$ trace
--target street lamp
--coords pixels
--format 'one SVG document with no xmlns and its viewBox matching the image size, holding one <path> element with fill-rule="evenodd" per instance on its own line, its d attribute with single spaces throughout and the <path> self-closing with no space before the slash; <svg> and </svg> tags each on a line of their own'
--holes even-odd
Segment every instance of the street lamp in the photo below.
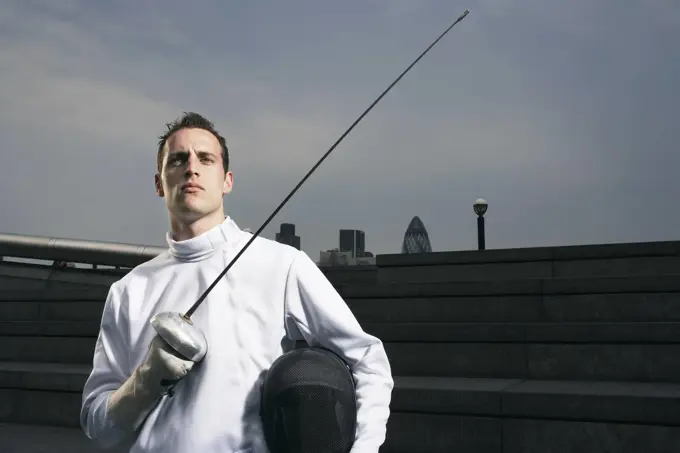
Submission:
<svg viewBox="0 0 680 453">
<path fill-rule="evenodd" d="M 473 206 L 475 212 L 478 216 L 477 220 L 478 234 L 478 250 L 485 250 L 485 240 L 484 215 L 488 208 L 488 204 L 485 200 L 480 198 L 476 200 Z"/>
</svg>

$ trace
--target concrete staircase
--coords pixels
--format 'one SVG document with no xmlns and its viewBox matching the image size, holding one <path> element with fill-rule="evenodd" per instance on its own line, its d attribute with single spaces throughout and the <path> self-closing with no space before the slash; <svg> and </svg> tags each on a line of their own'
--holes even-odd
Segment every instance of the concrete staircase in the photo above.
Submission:
<svg viewBox="0 0 680 453">
<path fill-rule="evenodd" d="M 397 383 L 385 452 L 522 452 L 633 451 L 661 452 L 680 442 L 680 299 L 680 278 L 640 277 L 613 279 L 527 280 L 523 281 L 394 285 L 361 289 L 348 287 L 342 292 L 367 330 L 380 336 L 387 346 Z"/>
<path fill-rule="evenodd" d="M 679 242 L 588 247 L 439 253 L 416 256 L 379 256 L 377 270 L 360 269 L 362 278 L 353 283 L 350 269 L 327 272 L 366 330 L 379 336 L 387 345 L 396 384 L 384 453 L 414 453 L 472 452 L 477 453 L 674 452 L 680 444 L 680 248 Z M 78 427 L 81 389 L 88 374 L 107 286 L 91 284 L 77 288 L 53 284 L 0 290 L 0 422 Z"/>
<path fill-rule="evenodd" d="M 377 284 L 340 286 L 341 292 L 366 329 L 383 339 L 392 363 L 396 386 L 384 452 L 566 453 L 577 452 L 675 452 L 680 444 L 680 246 L 679 242 L 644 244 L 625 244 L 535 249 L 378 256 Z"/>
</svg>

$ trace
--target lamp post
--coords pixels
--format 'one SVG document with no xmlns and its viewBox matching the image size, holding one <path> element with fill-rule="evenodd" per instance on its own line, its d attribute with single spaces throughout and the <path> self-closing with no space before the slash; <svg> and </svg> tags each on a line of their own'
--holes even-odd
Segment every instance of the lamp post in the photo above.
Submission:
<svg viewBox="0 0 680 453">
<path fill-rule="evenodd" d="M 473 206 L 475 212 L 478 216 L 477 220 L 478 236 L 478 250 L 485 250 L 485 232 L 484 217 L 483 217 L 487 210 L 488 204 L 485 200 L 480 198 L 476 200 Z"/>
</svg>

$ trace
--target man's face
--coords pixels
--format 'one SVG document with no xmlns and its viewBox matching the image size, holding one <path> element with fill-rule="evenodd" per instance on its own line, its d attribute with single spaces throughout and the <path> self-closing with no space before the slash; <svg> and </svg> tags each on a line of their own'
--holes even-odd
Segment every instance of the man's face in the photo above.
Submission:
<svg viewBox="0 0 680 453">
<path fill-rule="evenodd" d="M 177 218 L 186 222 L 193 222 L 222 208 L 223 196 L 232 190 L 232 172 L 225 173 L 222 160 L 221 148 L 217 139 L 208 131 L 196 128 L 194 129 L 182 129 L 173 134 L 166 142 L 160 174 L 155 177 L 156 190 L 158 195 L 165 198 L 167 208 Z"/>
</svg>

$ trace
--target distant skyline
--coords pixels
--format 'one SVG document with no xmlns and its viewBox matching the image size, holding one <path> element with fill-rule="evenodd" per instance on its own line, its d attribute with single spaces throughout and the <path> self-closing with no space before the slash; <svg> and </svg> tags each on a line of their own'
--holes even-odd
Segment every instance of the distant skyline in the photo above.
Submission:
<svg viewBox="0 0 680 453">
<path fill-rule="evenodd" d="M 680 8 L 671 0 L 636 2 L 571 0 L 371 1 L 320 2 L 309 0 L 251 2 L 163 1 L 7 0 L 0 5 L 0 138 L 3 174 L 0 183 L 0 232 L 164 246 L 168 222 L 164 202 L 154 194 L 156 143 L 166 124 L 188 110 L 205 114 L 228 139 L 234 173 L 234 191 L 225 198 L 226 213 L 240 226 L 256 231 L 285 196 L 340 135 L 390 82 L 466 8 L 471 12 L 365 118 L 303 186 L 263 233 L 272 240 L 280 223 L 295 223 L 305 252 L 314 257 L 338 243 L 338 229 L 365 230 L 366 248 L 375 254 L 399 253 L 407 226 L 415 214 L 426 224 L 433 250 L 474 250 L 477 246 L 476 216 L 471 206 L 477 198 L 487 199 L 486 248 L 502 248 L 680 239 L 680 210 L 674 209 L 680 192 L 680 127 Z"/>
</svg>

